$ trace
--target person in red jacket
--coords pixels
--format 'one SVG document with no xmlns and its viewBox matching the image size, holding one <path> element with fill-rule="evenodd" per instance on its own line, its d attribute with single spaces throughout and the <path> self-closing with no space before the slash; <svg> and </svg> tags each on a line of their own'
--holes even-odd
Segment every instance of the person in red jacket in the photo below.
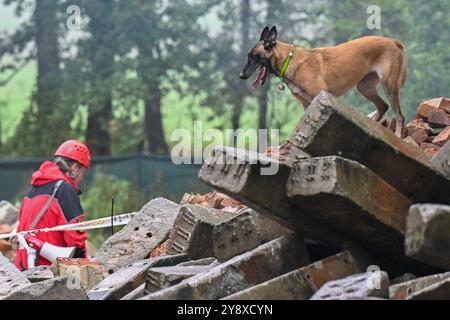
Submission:
<svg viewBox="0 0 450 320">
<path fill-rule="evenodd" d="M 24 198 L 21 207 L 17 232 L 28 230 L 44 228 L 83 221 L 85 219 L 79 196 L 81 192 L 78 184 L 83 178 L 83 174 L 90 166 L 90 150 L 82 143 L 75 140 L 68 140 L 59 146 L 54 155 L 53 161 L 45 161 L 36 172 L 32 174 L 31 183 L 32 187 Z M 40 240 L 61 247 L 77 247 L 74 257 L 81 258 L 87 257 L 86 247 L 87 233 L 76 231 L 55 231 L 53 232 L 41 232 L 33 235 Z M 28 269 L 27 260 L 27 251 L 23 248 L 19 248 L 14 264 L 21 270 Z M 47 260 L 38 256 L 35 266 L 52 264 Z M 48 203 L 48 209 L 44 209 Z"/>
</svg>

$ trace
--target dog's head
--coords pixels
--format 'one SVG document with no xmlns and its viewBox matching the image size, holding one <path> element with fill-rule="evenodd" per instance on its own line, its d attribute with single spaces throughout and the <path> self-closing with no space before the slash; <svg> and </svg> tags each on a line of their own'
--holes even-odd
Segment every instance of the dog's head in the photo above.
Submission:
<svg viewBox="0 0 450 320">
<path fill-rule="evenodd" d="M 260 68 L 259 72 L 256 78 L 252 84 L 252 87 L 255 88 L 259 85 L 263 85 L 266 81 L 267 77 L 270 72 L 275 74 L 271 61 L 273 54 L 273 50 L 276 45 L 277 33 L 276 25 L 270 29 L 267 25 L 263 30 L 259 41 L 251 50 L 248 54 L 248 60 L 246 64 L 240 73 L 240 79 L 247 79 L 254 74 L 258 67 Z"/>
</svg>

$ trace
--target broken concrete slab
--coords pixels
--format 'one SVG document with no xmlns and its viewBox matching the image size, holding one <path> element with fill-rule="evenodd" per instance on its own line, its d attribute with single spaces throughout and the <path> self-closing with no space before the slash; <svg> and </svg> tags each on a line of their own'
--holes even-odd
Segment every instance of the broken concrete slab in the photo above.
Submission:
<svg viewBox="0 0 450 320">
<path fill-rule="evenodd" d="M 146 279 L 146 274 L 149 268 L 159 266 L 168 266 L 187 261 L 189 257 L 185 254 L 179 255 L 165 255 L 153 258 L 143 260 L 132 263 L 125 267 L 120 269 L 106 278 L 90 290 L 88 291 L 89 299 L 92 300 L 109 300 L 120 299 L 144 283 Z"/>
<path fill-rule="evenodd" d="M 84 289 L 76 279 L 70 277 L 59 277 L 31 284 L 21 289 L 16 291 L 5 298 L 4 300 L 88 300 L 88 297 Z"/>
<path fill-rule="evenodd" d="M 419 278 L 401 283 L 399 284 L 391 285 L 389 289 L 389 295 L 391 300 L 404 300 L 409 299 L 416 293 L 428 287 L 447 279 L 450 279 L 450 272 L 445 273 L 437 274 Z"/>
<path fill-rule="evenodd" d="M 308 259 L 306 250 L 301 240 L 290 236 L 284 236 L 259 246 L 253 250 L 234 257 L 210 270 L 187 279 L 178 284 L 143 297 L 142 300 L 161 300 L 184 299 L 219 299 L 263 282 L 302 266 L 308 263 Z"/>
<path fill-rule="evenodd" d="M 390 281 L 390 285 L 392 286 L 398 284 L 399 284 L 416 279 L 417 277 L 414 275 L 410 273 L 406 273 L 402 275 L 395 278 Z"/>
<path fill-rule="evenodd" d="M 299 160 L 293 166 L 287 185 L 287 197 L 304 212 L 315 216 L 359 243 L 393 255 L 403 255 L 403 234 L 405 227 L 405 220 L 411 201 L 367 168 L 357 162 L 335 156 L 325 157 L 307 158 Z"/>
<path fill-rule="evenodd" d="M 446 279 L 439 282 L 429 286 L 421 290 L 416 292 L 409 297 L 408 300 L 450 300 L 450 279 Z"/>
<path fill-rule="evenodd" d="M 196 266 L 216 264 L 217 263 L 217 259 L 214 257 L 206 257 L 208 258 L 204 258 L 196 260 L 192 260 L 184 262 L 177 264 L 177 266 Z"/>
<path fill-rule="evenodd" d="M 376 272 L 370 272 L 359 274 L 349 276 L 345 278 L 328 282 L 324 285 L 312 296 L 310 300 L 346 300 L 372 297 L 381 298 L 389 298 L 389 278 L 387 273 L 383 271 L 378 271 Z"/>
<path fill-rule="evenodd" d="M 108 267 L 103 270 L 110 273 L 135 261 L 147 258 L 150 252 L 167 239 L 180 207 L 175 203 L 163 198 L 155 198 L 145 205 L 139 212 L 123 229 L 112 236 L 105 241 L 98 251 L 95 257 L 100 263 Z"/>
<path fill-rule="evenodd" d="M 152 268 L 148 270 L 146 283 L 145 290 L 145 294 L 149 294 L 157 291 L 163 289 L 167 288 L 171 286 L 179 283 L 183 280 L 191 277 L 200 273 L 210 270 L 214 266 L 208 265 L 184 266 L 179 266 L 160 267 Z"/>
<path fill-rule="evenodd" d="M 424 263 L 438 267 L 444 270 L 450 270 L 450 206 L 434 204 L 414 204 L 409 210 L 406 222 L 405 251 L 408 256 Z"/>
<path fill-rule="evenodd" d="M 431 158 L 426 154 L 414 146 L 402 140 L 379 124 L 369 119 L 357 111 L 343 104 L 329 93 L 322 91 L 313 101 L 306 111 L 290 138 L 291 143 L 313 156 L 325 156 L 336 155 L 356 161 L 366 166 L 396 189 L 415 202 L 433 202 L 450 204 L 450 199 L 446 190 L 450 189 L 450 180 L 446 179 L 431 167 Z"/>
<path fill-rule="evenodd" d="M 302 232 L 306 238 L 319 241 L 331 247 L 340 248 L 341 244 L 348 241 L 320 221 L 303 213 L 289 202 L 286 196 L 286 183 L 291 169 L 289 165 L 253 152 L 227 147 L 216 147 L 199 172 L 199 179 L 216 189 L 242 202 L 256 211 L 265 215 L 292 230 Z M 264 169 L 274 174 L 262 174 Z"/>
<path fill-rule="evenodd" d="M 237 214 L 230 212 L 188 204 L 181 207 L 169 237 L 167 253 L 174 254 L 187 253 L 191 259 L 199 259 L 214 256 L 214 248 L 212 240 L 212 235 L 214 226 L 233 217 Z"/>
<path fill-rule="evenodd" d="M 37 266 L 39 267 L 32 268 L 22 271 L 22 273 L 26 276 L 29 281 L 33 283 L 51 279 L 55 278 L 55 277 L 49 266 Z"/>
<path fill-rule="evenodd" d="M 88 259 L 82 258 L 64 258 L 60 257 L 52 264 L 51 269 L 54 275 L 60 277 L 69 276 L 73 277 L 77 277 L 79 281 L 84 289 L 88 290 L 96 285 L 104 279 L 103 271 L 101 266 L 99 262 L 95 260 Z"/>
<path fill-rule="evenodd" d="M 348 250 L 343 252 L 316 262 L 312 264 L 282 275 L 224 298 L 226 300 L 257 300 L 261 299 L 292 300 L 307 300 L 324 284 L 329 281 L 339 279 L 357 273 L 365 272 L 370 264 L 368 258 L 363 255 L 359 250 Z"/>
<path fill-rule="evenodd" d="M 17 291 L 22 289 L 27 286 L 31 284 L 31 283 L 27 278 L 26 274 L 24 274 L 12 263 L 0 253 L 0 300 Z"/>
<path fill-rule="evenodd" d="M 129 293 L 124 296 L 125 297 L 120 298 L 120 300 L 136 300 L 144 296 L 145 296 L 145 282 L 138 287 Z"/>
<path fill-rule="evenodd" d="M 0 224 L 13 225 L 19 218 L 19 212 L 18 208 L 11 204 L 10 202 L 2 200 L 1 202 L 0 200 Z"/>
<path fill-rule="evenodd" d="M 170 235 L 168 243 L 168 253 L 173 254 L 186 252 L 191 259 L 197 259 L 212 256 L 216 258 L 220 261 L 225 261 L 232 257 L 252 249 L 265 242 L 275 239 L 289 231 L 276 222 L 260 215 L 253 210 L 247 207 L 233 213 L 214 209 L 201 207 L 196 205 L 184 205 L 181 208 Z"/>
<path fill-rule="evenodd" d="M 438 152 L 433 158 L 432 161 L 433 167 L 441 173 L 439 174 L 441 174 L 448 179 L 450 179 L 450 143 L 446 143 Z"/>
<path fill-rule="evenodd" d="M 234 256 L 253 249 L 266 242 L 287 234 L 292 232 L 277 222 L 262 215 L 250 208 L 246 207 L 238 211 L 237 215 L 215 226 L 211 237 L 214 250 L 214 256 L 220 261 L 225 261 Z"/>
</svg>

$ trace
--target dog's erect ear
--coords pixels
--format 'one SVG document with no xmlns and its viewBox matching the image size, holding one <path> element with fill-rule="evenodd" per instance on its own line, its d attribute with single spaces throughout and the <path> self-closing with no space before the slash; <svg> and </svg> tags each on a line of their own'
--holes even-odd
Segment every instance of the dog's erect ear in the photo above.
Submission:
<svg viewBox="0 0 450 320">
<path fill-rule="evenodd" d="M 266 26 L 263 30 L 261 34 L 260 40 L 258 41 L 266 40 L 269 33 L 269 31 L 270 31 L 268 26 Z"/>
<path fill-rule="evenodd" d="M 276 26 L 273 26 L 270 30 L 267 36 L 264 40 L 264 49 L 266 50 L 270 50 L 274 47 L 276 46 L 277 32 Z"/>
<path fill-rule="evenodd" d="M 276 44 L 277 34 L 277 29 L 275 25 L 271 28 L 271 29 L 268 36 L 268 40 L 271 45 L 275 45 Z"/>
</svg>

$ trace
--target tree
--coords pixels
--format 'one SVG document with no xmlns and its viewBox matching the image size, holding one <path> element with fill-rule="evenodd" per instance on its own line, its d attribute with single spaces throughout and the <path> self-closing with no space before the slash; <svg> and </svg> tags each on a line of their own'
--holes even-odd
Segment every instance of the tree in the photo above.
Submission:
<svg viewBox="0 0 450 320">
<path fill-rule="evenodd" d="M 144 102 L 144 131 L 148 145 L 149 152 L 153 154 L 168 154 L 168 148 L 165 140 L 162 119 L 161 101 L 168 88 L 163 88 L 163 81 L 168 78 L 168 70 L 176 70 L 180 73 L 187 72 L 191 69 L 196 69 L 202 59 L 202 50 L 207 44 L 207 35 L 202 29 L 198 19 L 204 16 L 215 2 L 203 3 L 183 0 L 177 1 L 147 1 L 134 0 L 120 2 L 123 16 L 120 22 L 123 30 L 131 40 L 137 52 L 135 64 L 138 77 L 141 81 L 139 93 Z"/>
<path fill-rule="evenodd" d="M 2 66 L 2 71 L 12 70 L 12 76 L 16 73 L 31 60 L 36 59 L 37 71 L 36 91 L 28 109 L 23 116 L 20 124 L 16 130 L 14 141 L 16 151 L 24 155 L 43 155 L 55 150 L 64 129 L 55 125 L 56 119 L 65 112 L 60 112 L 60 75 L 58 38 L 60 30 L 57 15 L 59 1 L 51 0 L 42 0 L 34 2 L 23 0 L 5 0 L 4 5 L 15 5 L 17 17 L 22 16 L 25 11 L 29 10 L 34 6 L 33 14 L 30 20 L 24 22 L 13 34 L 3 35 L 0 42 L 0 58 L 8 57 L 12 62 Z"/>
</svg>

